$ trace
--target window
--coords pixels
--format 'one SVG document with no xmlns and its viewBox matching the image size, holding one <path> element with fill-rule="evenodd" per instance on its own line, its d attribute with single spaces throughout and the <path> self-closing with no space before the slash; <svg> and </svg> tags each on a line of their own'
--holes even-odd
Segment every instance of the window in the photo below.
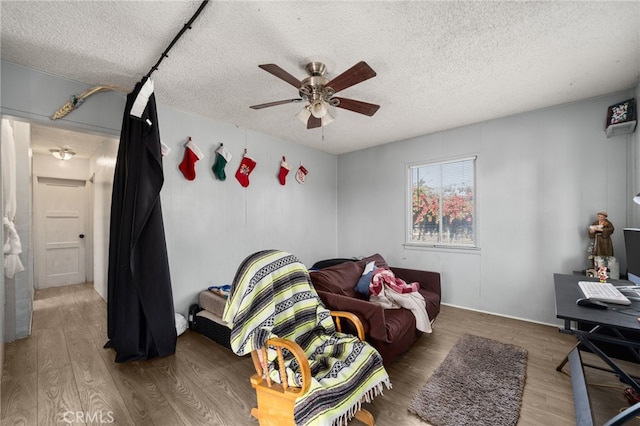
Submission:
<svg viewBox="0 0 640 426">
<path fill-rule="evenodd" d="M 408 222 L 408 243 L 422 245 L 457 246 L 476 247 L 474 214 L 475 210 L 475 157 L 456 161 L 414 165 L 409 166 L 410 216 Z"/>
</svg>

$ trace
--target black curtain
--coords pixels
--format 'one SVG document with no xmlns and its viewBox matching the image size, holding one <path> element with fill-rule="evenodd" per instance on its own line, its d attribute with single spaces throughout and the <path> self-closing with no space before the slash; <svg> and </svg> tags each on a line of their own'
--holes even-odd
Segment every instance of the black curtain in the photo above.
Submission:
<svg viewBox="0 0 640 426">
<path fill-rule="evenodd" d="M 111 211 L 108 278 L 108 341 L 105 346 L 116 350 L 116 363 L 174 354 L 177 338 L 169 267 L 160 200 L 160 193 L 164 180 L 158 123 L 152 83 L 145 77 L 127 97 L 114 176 Z M 139 117 L 131 115 L 132 107 L 138 112 Z"/>
</svg>

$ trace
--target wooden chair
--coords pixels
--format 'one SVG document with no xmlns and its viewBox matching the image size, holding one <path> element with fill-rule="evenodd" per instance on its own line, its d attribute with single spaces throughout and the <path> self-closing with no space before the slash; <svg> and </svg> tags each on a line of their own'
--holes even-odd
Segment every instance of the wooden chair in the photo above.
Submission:
<svg viewBox="0 0 640 426">
<path fill-rule="evenodd" d="M 257 398 L 257 407 L 251 410 L 251 414 L 258 419 L 260 426 L 295 426 L 293 413 L 295 400 L 306 393 L 309 388 L 311 377 L 311 371 L 305 354 L 299 345 L 293 341 L 280 338 L 272 338 L 267 340 L 266 345 L 256 351 L 250 352 L 256 372 L 250 379 L 252 387 L 256 390 Z M 288 350 L 296 359 L 299 365 L 302 378 L 302 387 L 289 386 L 286 370 L 284 365 L 283 348 Z M 341 317 L 349 320 L 355 327 L 357 331 L 357 337 L 363 341 L 365 337 L 364 328 L 358 317 L 352 313 L 343 311 L 330 311 L 335 323 L 337 331 L 342 332 Z M 269 376 L 268 367 L 264 361 L 267 357 L 267 347 L 275 348 L 277 354 L 281 383 L 274 382 Z M 369 426 L 374 426 L 374 418 L 370 412 L 361 408 L 354 417 Z"/>
</svg>

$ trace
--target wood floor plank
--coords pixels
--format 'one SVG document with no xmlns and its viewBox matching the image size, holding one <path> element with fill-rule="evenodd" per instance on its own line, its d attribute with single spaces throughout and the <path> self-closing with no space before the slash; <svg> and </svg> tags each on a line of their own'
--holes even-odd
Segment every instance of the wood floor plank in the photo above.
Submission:
<svg viewBox="0 0 640 426">
<path fill-rule="evenodd" d="M 62 328 L 61 320 L 58 307 L 54 306 L 41 309 L 34 309 L 32 320 L 32 335 L 35 336 L 48 330 L 61 330 Z"/>
<path fill-rule="evenodd" d="M 37 372 L 37 339 L 27 338 L 23 338 L 4 345 L 5 350 L 2 376 L 2 380 L 8 380 Z"/>
<path fill-rule="evenodd" d="M 38 373 L 61 368 L 70 364 L 66 343 L 65 333 L 62 328 L 47 328 L 41 329 L 36 337 L 37 341 L 37 357 Z"/>
<path fill-rule="evenodd" d="M 115 425 L 132 425 L 136 424 L 115 385 L 112 381 L 108 381 L 96 386 L 88 386 L 79 391 L 80 400 L 85 414 L 85 422 L 89 425 L 102 425 L 106 424 Z"/>
<path fill-rule="evenodd" d="M 154 365 L 148 372 L 165 396 L 172 407 L 185 423 L 196 425 L 213 425 L 217 424 L 224 425 L 229 421 L 223 413 L 213 408 L 213 403 L 198 383 L 193 381 L 189 368 L 174 356 L 152 361 Z"/>
<path fill-rule="evenodd" d="M 575 426 L 575 420 L 569 420 L 566 415 L 560 415 L 548 412 L 546 408 L 523 406 L 521 410 L 520 418 L 518 422 L 518 426 Z"/>
<path fill-rule="evenodd" d="M 61 309 L 60 316 L 61 327 L 68 333 L 75 330 L 81 330 L 89 326 L 88 325 L 82 313 L 79 305 L 73 303 Z"/>
<path fill-rule="evenodd" d="M 83 303 L 78 304 L 80 312 L 83 318 L 83 322 L 89 326 L 93 326 L 93 325 L 107 322 L 107 318 L 106 303 L 102 300 L 90 300 Z"/>
<path fill-rule="evenodd" d="M 43 309 L 55 307 L 62 309 L 75 303 L 75 302 L 72 296 L 78 287 L 75 285 L 68 286 L 63 286 L 40 289 L 35 290 L 34 295 L 34 312 Z"/>
<path fill-rule="evenodd" d="M 0 402 L 0 414 L 2 419 L 9 418 L 18 419 L 22 418 L 27 419 L 31 418 L 36 419 L 35 415 L 37 408 L 37 392 L 38 388 L 37 373 L 34 372 L 11 379 L 2 380 L 2 399 Z"/>
<path fill-rule="evenodd" d="M 251 424 L 251 409 L 256 406 L 256 397 L 255 392 L 249 384 L 249 378 L 255 371 L 250 357 L 240 357 L 229 350 L 196 332 L 186 331 L 178 340 L 179 344 L 176 353 L 176 358 L 180 359 L 185 367 L 191 370 L 189 376 L 192 381 L 209 385 L 204 388 L 205 393 L 209 398 L 209 404 L 213 410 L 220 414 L 226 424 Z M 245 382 L 244 386 L 238 383 L 239 377 L 243 377 Z"/>
<path fill-rule="evenodd" d="M 248 378 L 255 372 L 250 356 L 241 357 L 226 348 L 198 333 L 187 330 L 183 335 L 179 337 L 176 355 L 183 360 L 200 380 L 208 385 L 220 385 L 221 381 L 236 381 L 239 376 L 244 375 Z M 255 394 L 252 388 L 250 394 Z"/>
<path fill-rule="evenodd" d="M 83 412 L 74 378 L 73 371 L 69 364 L 64 367 L 46 371 L 38 374 L 38 425 L 51 425 L 65 422 L 65 418 L 72 418 L 77 419 L 76 415 L 68 413 L 79 413 Z M 85 424 L 80 421 L 73 424 Z"/>
<path fill-rule="evenodd" d="M 75 303 L 81 305 L 87 302 L 100 301 L 104 303 L 104 301 L 96 291 L 94 290 L 93 283 L 84 283 L 76 286 L 72 291 L 71 296 Z"/>
<path fill-rule="evenodd" d="M 256 407 L 255 396 L 255 391 L 249 386 L 250 392 L 254 398 L 248 397 L 238 398 L 245 393 L 229 382 L 224 382 L 220 385 L 213 385 L 203 388 L 203 392 L 208 398 L 208 404 L 210 409 L 219 414 L 223 422 L 220 424 L 227 425 L 257 425 L 257 421 L 251 416 L 251 409 Z"/>
<path fill-rule="evenodd" d="M 112 382 L 112 377 L 108 370 L 102 357 L 101 357 L 87 328 L 74 328 L 75 332 L 66 334 L 67 348 L 74 375 L 79 391 L 82 391 L 89 387 L 93 388 L 100 384 Z"/>
<path fill-rule="evenodd" d="M 0 425 L 5 426 L 32 426 L 37 424 L 37 413 L 35 409 L 33 411 L 23 414 L 25 415 L 20 415 L 10 416 L 1 420 L 0 421 Z"/>
<path fill-rule="evenodd" d="M 173 409 L 168 406 L 168 402 L 163 393 L 140 365 L 142 362 L 132 362 L 121 364 L 115 364 L 113 351 L 102 349 L 100 353 L 114 381 L 115 385 L 136 425 L 165 424 L 183 425 L 183 423 Z"/>
<path fill-rule="evenodd" d="M 89 328 L 89 332 L 92 338 L 94 343 L 99 349 L 104 347 L 105 343 L 108 341 L 107 326 L 107 321 L 105 320 L 104 322 L 91 324 Z M 112 352 L 113 356 L 111 360 L 115 359 L 115 352 Z M 103 350 L 99 352 L 104 352 Z"/>
</svg>

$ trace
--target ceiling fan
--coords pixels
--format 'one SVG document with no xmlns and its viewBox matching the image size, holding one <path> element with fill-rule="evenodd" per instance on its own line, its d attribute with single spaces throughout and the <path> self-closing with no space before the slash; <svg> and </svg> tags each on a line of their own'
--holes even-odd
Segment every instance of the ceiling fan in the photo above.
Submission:
<svg viewBox="0 0 640 426">
<path fill-rule="evenodd" d="M 258 65 L 260 68 L 283 80 L 298 89 L 300 98 L 288 99 L 250 106 L 254 110 L 284 104 L 308 101 L 308 104 L 296 115 L 300 120 L 306 123 L 308 129 L 324 126 L 334 120 L 328 111 L 329 106 L 338 107 L 369 116 L 373 116 L 379 108 L 378 105 L 341 97 L 333 96 L 338 92 L 375 76 L 376 73 L 366 62 L 362 61 L 331 80 L 325 77 L 326 65 L 320 62 L 311 62 L 305 66 L 309 76 L 301 81 L 277 65 L 273 64 Z"/>
</svg>

